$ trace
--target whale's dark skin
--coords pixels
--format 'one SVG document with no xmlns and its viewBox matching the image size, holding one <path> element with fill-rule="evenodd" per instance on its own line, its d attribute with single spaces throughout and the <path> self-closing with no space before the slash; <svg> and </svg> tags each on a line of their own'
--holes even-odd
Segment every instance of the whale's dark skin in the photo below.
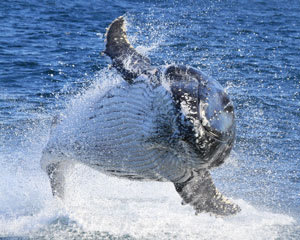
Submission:
<svg viewBox="0 0 300 240">
<path fill-rule="evenodd" d="M 106 170 L 98 168 L 108 174 L 128 178 L 132 180 L 141 180 L 145 179 L 159 181 L 171 181 L 182 199 L 182 203 L 191 205 L 197 213 L 206 212 L 224 216 L 236 214 L 241 210 L 239 206 L 226 199 L 216 188 L 209 172 L 210 169 L 221 165 L 229 155 L 233 146 L 235 137 L 235 121 L 233 104 L 218 82 L 208 77 L 200 71 L 189 66 L 175 65 L 168 66 L 164 71 L 159 67 L 152 65 L 150 60 L 136 51 L 129 42 L 126 34 L 124 17 L 120 17 L 111 23 L 106 34 L 106 48 L 104 53 L 111 58 L 113 67 L 117 69 L 127 83 L 128 91 L 142 82 L 148 86 L 150 92 L 162 87 L 163 80 L 169 84 L 169 89 L 164 91 L 170 98 L 168 111 L 174 115 L 174 126 L 167 126 L 168 122 L 163 123 L 164 117 L 158 117 L 160 123 L 157 135 L 147 139 L 146 146 L 151 140 L 151 146 L 155 146 L 167 156 L 171 152 L 177 158 L 173 161 L 179 161 L 178 167 L 170 166 L 175 175 L 164 173 L 169 166 L 163 166 L 164 171 L 149 169 L 149 174 L 135 169 L 131 170 L 129 165 L 122 169 Z M 63 198 L 64 192 L 64 181 L 63 172 L 65 167 L 70 161 L 63 157 L 58 161 L 49 161 L 54 156 L 61 156 L 65 154 L 52 153 L 56 151 L 52 142 L 44 150 L 41 162 L 50 179 L 53 195 Z M 95 168 L 96 163 L 83 163 Z M 180 149 L 184 145 L 184 150 Z M 152 151 L 150 146 L 149 151 Z"/>
</svg>

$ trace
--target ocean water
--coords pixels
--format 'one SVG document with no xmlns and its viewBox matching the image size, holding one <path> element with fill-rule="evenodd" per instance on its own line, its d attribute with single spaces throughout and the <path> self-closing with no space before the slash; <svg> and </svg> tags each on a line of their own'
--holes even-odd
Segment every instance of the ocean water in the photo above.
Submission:
<svg viewBox="0 0 300 240">
<path fill-rule="evenodd" d="M 0 239 L 300 239 L 300 4 L 298 0 L 285 1 L 281 0 L 183 1 L 86 0 L 42 1 L 33 0 L 15 1 L 0 1 L 0 229 Z M 225 164 L 212 172 L 217 187 L 241 206 L 242 212 L 235 216 L 223 218 L 217 218 L 208 214 L 195 215 L 190 206 L 181 206 L 181 200 L 170 183 L 136 182 L 110 177 L 80 165 L 68 176 L 66 201 L 62 202 L 52 197 L 48 177 L 40 168 L 39 162 L 43 148 L 48 141 L 51 120 L 55 115 L 75 106 L 79 108 L 95 96 L 117 81 L 122 81 L 115 71 L 109 69 L 110 59 L 100 54 L 104 49 L 105 28 L 117 17 L 125 14 L 130 42 L 142 53 L 150 57 L 154 65 L 183 64 L 198 68 L 219 81 L 228 91 L 235 105 L 237 122 L 237 137 L 234 150 Z"/>
</svg>

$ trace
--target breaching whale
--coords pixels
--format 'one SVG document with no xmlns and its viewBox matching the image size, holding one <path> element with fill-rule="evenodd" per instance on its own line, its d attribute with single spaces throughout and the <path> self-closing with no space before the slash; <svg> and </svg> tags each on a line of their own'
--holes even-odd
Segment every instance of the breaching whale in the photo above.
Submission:
<svg viewBox="0 0 300 240">
<path fill-rule="evenodd" d="M 232 102 L 223 88 L 218 82 L 192 67 L 180 65 L 170 65 L 165 68 L 153 65 L 148 58 L 138 53 L 128 41 L 125 26 L 126 21 L 123 16 L 113 21 L 107 29 L 105 54 L 111 58 L 113 67 L 121 74 L 124 80 L 93 101 L 83 109 L 84 113 L 74 117 L 68 116 L 59 120 L 53 125 L 49 140 L 42 154 L 41 165 L 49 177 L 53 195 L 63 198 L 65 181 L 64 172 L 75 163 L 81 163 L 107 174 L 133 180 L 147 180 L 172 182 L 182 199 L 183 204 L 189 204 L 195 209 L 196 213 L 205 212 L 212 213 L 216 215 L 232 215 L 240 211 L 239 206 L 231 202 L 218 191 L 213 182 L 209 170 L 222 164 L 229 155 L 234 143 L 235 135 L 235 123 L 234 108 Z"/>
</svg>

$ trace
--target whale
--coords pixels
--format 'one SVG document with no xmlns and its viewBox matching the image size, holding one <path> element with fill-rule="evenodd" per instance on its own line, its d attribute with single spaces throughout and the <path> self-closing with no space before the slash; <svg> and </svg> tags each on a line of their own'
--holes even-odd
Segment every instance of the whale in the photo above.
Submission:
<svg viewBox="0 0 300 240">
<path fill-rule="evenodd" d="M 106 45 L 103 53 L 110 58 L 112 62 L 111 67 L 123 78 L 120 82 L 97 96 L 78 112 L 56 119 L 53 124 L 48 142 L 43 150 L 41 160 L 41 167 L 48 175 L 53 195 L 63 200 L 65 193 L 66 172 L 71 170 L 75 163 L 83 164 L 109 176 L 123 178 L 135 181 L 151 181 L 170 182 L 181 197 L 183 205 L 188 204 L 194 209 L 196 214 L 204 212 L 219 216 L 227 216 L 237 214 L 242 209 L 226 197 L 217 189 L 213 181 L 210 171 L 224 163 L 229 156 L 234 144 L 236 132 L 236 126 L 233 102 L 219 82 L 205 74 L 199 69 L 186 65 L 178 65 L 172 64 L 164 66 L 155 65 L 150 59 L 137 51 L 128 40 L 126 26 L 126 18 L 122 16 L 114 20 L 109 26 L 106 32 Z"/>
</svg>

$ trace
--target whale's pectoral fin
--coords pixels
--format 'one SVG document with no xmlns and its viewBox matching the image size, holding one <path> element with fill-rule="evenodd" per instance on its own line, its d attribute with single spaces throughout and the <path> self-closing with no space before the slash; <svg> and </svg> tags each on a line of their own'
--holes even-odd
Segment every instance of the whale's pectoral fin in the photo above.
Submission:
<svg viewBox="0 0 300 240">
<path fill-rule="evenodd" d="M 135 78 L 136 78 L 143 73 L 147 73 L 148 72 L 152 74 L 152 71 L 156 71 L 152 66 L 151 68 L 150 60 L 146 57 L 138 53 L 128 41 L 126 31 L 125 20 L 123 16 L 121 16 L 114 20 L 110 25 L 107 30 L 106 35 L 106 48 L 104 52 L 106 54 L 111 58 L 113 62 L 113 66 L 122 74 L 123 78 L 129 82 L 129 83 L 133 83 Z"/>
<path fill-rule="evenodd" d="M 206 170 L 202 170 L 198 171 L 193 171 L 193 175 L 186 182 L 180 183 L 174 183 L 176 189 L 179 194 L 183 200 L 182 204 L 188 204 L 192 205 L 195 210 L 197 214 L 201 212 L 205 212 L 212 213 L 216 215 L 224 215 L 222 216 L 232 215 L 237 213 L 241 210 L 239 206 L 231 202 L 222 195 L 216 188 L 212 180 L 210 173 Z"/>
<path fill-rule="evenodd" d="M 49 177 L 53 196 L 56 196 L 62 199 L 64 198 L 65 188 L 64 190 L 65 180 L 65 168 L 64 163 L 61 163 L 57 162 L 59 163 L 53 163 L 49 164 L 46 168 L 46 171 Z"/>
</svg>

